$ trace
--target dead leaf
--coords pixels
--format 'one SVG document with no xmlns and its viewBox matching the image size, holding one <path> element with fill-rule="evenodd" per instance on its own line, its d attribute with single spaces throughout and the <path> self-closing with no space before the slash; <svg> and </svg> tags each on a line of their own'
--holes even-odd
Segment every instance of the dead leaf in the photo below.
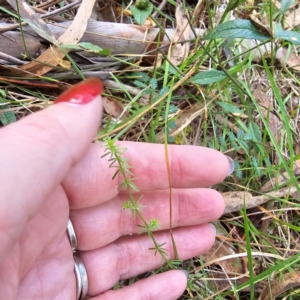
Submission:
<svg viewBox="0 0 300 300">
<path fill-rule="evenodd" d="M 259 85 L 258 83 L 255 89 L 254 88 L 253 94 L 254 98 L 260 103 L 261 107 L 261 111 L 264 117 L 268 122 L 269 127 L 273 135 L 278 143 L 280 142 L 280 133 L 279 131 L 282 126 L 282 122 L 273 112 L 273 107 L 271 99 L 268 97 L 264 91 L 262 91 L 260 83 Z"/>
<path fill-rule="evenodd" d="M 261 33 L 265 34 L 270 37 L 273 36 L 271 29 L 268 25 L 269 21 L 267 16 L 266 14 L 263 18 L 261 15 L 261 14 L 254 10 L 253 10 L 252 14 L 251 14 L 247 17 L 251 20 L 250 21 L 254 23 L 256 27 L 258 27 L 261 32 Z"/>
<path fill-rule="evenodd" d="M 212 247 L 206 254 L 202 255 L 203 260 L 206 262 L 213 260 L 216 260 L 221 257 L 226 256 L 230 256 L 230 255 L 234 257 L 237 254 L 234 247 L 233 248 L 232 243 L 227 243 L 226 241 L 216 240 Z M 231 258 L 233 259 L 223 260 L 218 262 L 218 263 L 228 275 L 238 276 L 244 273 L 243 270 L 242 264 L 240 258 L 234 259 L 236 258 Z"/>
<path fill-rule="evenodd" d="M 264 192 L 265 193 L 270 191 L 274 189 L 275 186 L 279 186 L 282 185 L 290 180 L 290 176 L 288 172 L 284 172 L 280 174 L 279 174 L 275 177 L 272 178 L 267 182 L 260 188 L 260 192 Z M 300 159 L 299 159 L 295 161 L 294 165 L 293 174 L 296 176 L 300 175 Z M 299 155 L 300 151 L 300 143 L 298 142 L 296 142 L 295 151 L 295 155 Z"/>
<path fill-rule="evenodd" d="M 300 286 L 300 272 L 296 272 L 290 271 L 292 272 L 288 273 L 279 276 L 275 279 L 269 284 L 266 284 L 265 288 L 264 289 L 260 295 L 259 300 L 271 300 L 281 295 L 290 289 Z"/>
<path fill-rule="evenodd" d="M 286 65 L 290 68 L 294 69 L 295 70 L 300 71 L 300 57 L 293 52 L 291 51 L 289 54 L 286 48 L 279 48 L 276 53 L 276 59 L 278 59 L 279 60 L 281 64 Z"/>
<path fill-rule="evenodd" d="M 281 189 L 267 193 L 263 195 L 253 196 L 250 192 L 242 191 L 234 191 L 226 192 L 222 193 L 225 203 L 225 207 L 224 214 L 233 212 L 238 211 L 245 208 L 247 209 L 255 207 L 275 198 L 282 198 L 290 195 L 297 192 L 296 187 L 286 187 Z"/>
<path fill-rule="evenodd" d="M 124 111 L 124 109 L 120 103 L 117 102 L 119 101 L 110 98 L 109 100 L 107 97 L 102 97 L 103 105 L 105 111 L 110 115 L 111 115 L 116 118 L 119 118 L 123 112 L 122 118 L 121 119 L 129 117 L 127 112 L 123 113 Z"/>
<path fill-rule="evenodd" d="M 220 291 L 221 290 L 230 285 L 227 276 L 230 278 L 234 277 L 235 278 L 239 276 L 244 273 L 242 265 L 241 258 L 237 256 L 235 259 L 236 252 L 232 244 L 217 239 L 210 250 L 206 254 L 202 255 L 202 258 L 205 263 L 212 260 L 217 261 L 216 264 L 220 265 L 223 271 L 221 274 L 215 273 L 210 274 L 209 270 L 207 272 L 209 277 L 215 278 L 217 280 L 210 280 L 211 283 L 215 285 L 216 289 Z M 229 280 L 234 284 L 238 285 L 244 283 L 240 280 Z M 230 256 L 234 257 L 226 260 L 222 260 L 218 261 L 218 259 L 226 256 Z M 248 279 L 244 277 L 244 282 Z"/>
<path fill-rule="evenodd" d="M 37 34 L 46 40 L 52 43 L 53 43 L 57 40 L 55 38 L 49 29 L 46 23 L 40 18 L 38 14 L 34 12 L 30 5 L 23 0 L 7 0 L 8 3 L 17 11 L 19 10 L 21 16 Z"/>
<path fill-rule="evenodd" d="M 285 21 L 285 25 L 286 25 L 285 29 L 292 28 L 296 27 L 300 25 L 300 7 L 297 8 L 297 9 L 289 11 L 286 15 Z"/>
<path fill-rule="evenodd" d="M 179 114 L 175 122 L 176 123 L 176 127 L 174 129 L 170 130 L 169 135 L 173 137 L 180 133 L 183 129 L 184 129 L 196 118 L 204 113 L 207 108 L 213 100 L 209 101 L 211 102 L 206 103 L 206 106 L 202 104 L 197 103 L 195 104 L 190 108 L 184 111 L 180 111 Z M 160 144 L 164 139 L 164 135 L 165 135 L 164 131 L 161 131 L 161 132 L 157 134 L 157 140 Z"/>
<path fill-rule="evenodd" d="M 149 54 L 147 54 L 144 56 L 142 56 L 142 62 L 147 64 L 149 65 L 153 65 L 156 60 L 156 66 L 157 68 L 160 67 L 162 60 L 157 51 L 158 46 L 162 44 L 165 36 L 164 31 L 160 28 L 157 34 L 153 40 L 153 42 L 148 44 L 145 50 L 145 53 L 149 52 Z M 165 21 L 162 27 L 165 28 Z"/>
<path fill-rule="evenodd" d="M 115 8 L 115 13 L 119 16 L 123 16 L 121 15 L 127 16 L 131 16 L 132 14 L 130 10 L 128 9 L 124 9 L 120 6 L 119 6 Z"/>
<path fill-rule="evenodd" d="M 70 61 L 61 59 L 62 58 L 56 57 L 56 55 L 55 51 L 54 51 L 52 46 L 50 46 L 50 48 L 53 52 L 53 56 L 54 56 L 56 60 L 58 65 L 59 65 L 63 68 L 69 70 L 71 69 L 71 65 Z"/>
<path fill-rule="evenodd" d="M 176 23 L 176 30 L 172 38 L 172 44 L 175 45 L 171 50 L 171 54 L 170 61 L 173 65 L 177 66 L 178 65 L 189 55 L 190 49 L 190 42 L 185 42 L 181 44 L 180 45 L 180 40 L 185 40 L 185 41 L 189 40 L 192 32 L 188 21 L 185 15 L 182 4 L 180 0 L 177 0 L 176 13 L 175 11 Z"/>
<path fill-rule="evenodd" d="M 65 49 L 62 51 L 59 47 L 53 46 L 52 49 L 48 49 L 44 52 L 35 60 L 27 64 L 22 65 L 18 70 L 12 70 L 4 75 L 18 76 L 16 75 L 29 76 L 34 76 L 32 75 L 41 76 L 48 72 L 53 68 L 58 65 L 58 58 L 62 59 L 65 57 L 65 53 L 69 53 L 69 49 Z M 86 29 L 89 18 L 90 18 L 95 1 L 83 0 L 73 21 L 69 27 L 60 37 L 57 41 L 62 45 L 76 45 L 80 40 L 84 33 Z"/>
</svg>

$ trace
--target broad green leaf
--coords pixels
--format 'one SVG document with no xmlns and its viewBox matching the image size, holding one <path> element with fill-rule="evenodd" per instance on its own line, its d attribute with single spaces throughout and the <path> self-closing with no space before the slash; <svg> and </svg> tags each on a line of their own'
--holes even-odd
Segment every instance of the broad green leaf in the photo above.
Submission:
<svg viewBox="0 0 300 300">
<path fill-rule="evenodd" d="M 274 33 L 275 35 L 280 32 L 284 31 L 284 30 L 280 23 L 275 23 L 273 29 L 274 29 Z"/>
<path fill-rule="evenodd" d="M 145 83 L 146 83 L 151 79 L 146 73 L 142 72 L 135 72 L 131 75 L 134 77 L 137 77 L 139 81 L 141 81 Z"/>
<path fill-rule="evenodd" d="M 197 84 L 200 84 L 205 85 L 213 83 L 218 82 L 226 78 L 226 74 L 222 71 L 214 70 L 210 70 L 208 71 L 204 71 L 197 74 L 193 77 L 192 76 L 191 81 Z"/>
<path fill-rule="evenodd" d="M 8 112 L 3 112 L 2 115 L 0 111 L 0 120 L 1 122 L 4 126 L 14 122 L 16 121 L 16 118 L 14 112 L 10 111 L 6 111 Z"/>
<path fill-rule="evenodd" d="M 76 45 L 68 44 L 64 45 L 60 45 L 61 48 L 65 48 L 69 49 L 80 50 L 88 52 L 95 53 L 100 55 L 104 55 L 106 56 L 111 54 L 111 51 L 108 49 L 104 49 L 98 46 L 88 42 L 81 42 Z"/>
<path fill-rule="evenodd" d="M 1 89 L 0 90 L 0 95 L 4 97 L 6 97 L 6 93 L 5 90 Z M 1 99 L 0 101 L 1 103 Z"/>
<path fill-rule="evenodd" d="M 260 32 L 258 28 L 257 28 L 248 20 L 241 20 L 237 19 L 239 20 L 234 20 L 223 23 L 219 25 L 213 30 L 208 32 L 203 38 L 203 39 L 208 40 L 222 38 L 241 38 L 246 39 L 267 40 L 268 38 L 269 37 L 265 35 Z"/>
<path fill-rule="evenodd" d="M 249 126 L 249 130 L 252 135 L 254 138 L 256 142 L 262 143 L 262 133 L 260 127 L 255 123 L 254 122 L 250 122 Z"/>
<path fill-rule="evenodd" d="M 147 84 L 144 83 L 138 80 L 135 80 L 134 83 L 136 86 L 143 89 L 147 87 Z"/>
<path fill-rule="evenodd" d="M 223 102 L 217 102 L 219 106 L 220 106 L 227 112 L 235 114 L 243 114 L 244 112 L 232 104 Z"/>
<path fill-rule="evenodd" d="M 283 30 L 275 34 L 274 38 L 279 38 L 287 41 L 291 43 L 296 45 L 300 45 L 300 33 L 295 31 L 287 31 Z"/>
<path fill-rule="evenodd" d="M 138 9 L 135 5 L 131 5 L 130 9 L 133 16 L 136 21 L 139 25 L 141 25 L 146 21 L 147 17 L 149 17 L 152 12 L 153 8 L 152 4 L 151 4 L 145 9 Z"/>
<path fill-rule="evenodd" d="M 169 90 L 169 88 L 168 87 L 164 87 L 159 91 L 159 95 L 158 93 L 159 97 L 160 97 L 164 96 Z"/>
<path fill-rule="evenodd" d="M 0 121 L 4 126 L 14 122 L 16 121 L 16 119 L 15 115 L 13 111 L 4 111 L 6 112 L 1 111 L 2 110 L 11 108 L 7 105 L 1 105 L 0 108 L 0 117 Z M 0 102 L 2 102 L 1 100 Z"/>
<path fill-rule="evenodd" d="M 157 87 L 157 79 L 153 78 L 149 81 L 149 82 L 152 89 L 155 90 Z"/>
<path fill-rule="evenodd" d="M 176 124 L 174 121 L 169 121 L 168 124 L 169 129 L 173 129 L 176 128 L 177 125 Z"/>
<path fill-rule="evenodd" d="M 295 0 L 282 0 L 281 5 L 281 9 L 284 13 L 294 4 Z"/>
</svg>

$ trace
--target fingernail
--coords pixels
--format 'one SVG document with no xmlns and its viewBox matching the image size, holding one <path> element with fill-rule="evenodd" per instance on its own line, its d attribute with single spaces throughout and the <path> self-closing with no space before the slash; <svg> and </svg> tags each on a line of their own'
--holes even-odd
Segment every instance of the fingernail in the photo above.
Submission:
<svg viewBox="0 0 300 300">
<path fill-rule="evenodd" d="M 234 160 L 230 157 L 226 155 L 225 156 L 227 157 L 229 164 L 230 168 L 229 169 L 228 176 L 232 174 L 235 168 L 235 164 Z"/>
<path fill-rule="evenodd" d="M 209 223 L 213 229 L 215 233 L 216 236 L 217 231 L 215 225 L 211 223 Z"/>
<path fill-rule="evenodd" d="M 189 276 L 187 271 L 183 269 L 180 270 L 183 271 L 187 278 L 188 280 L 188 276 Z"/>
<path fill-rule="evenodd" d="M 75 85 L 66 91 L 61 94 L 55 101 L 54 104 L 64 102 L 73 104 L 77 104 L 81 105 L 86 104 L 90 102 L 97 96 L 102 93 L 103 89 L 103 85 L 101 80 L 97 78 L 90 78 L 86 80 Z"/>
</svg>

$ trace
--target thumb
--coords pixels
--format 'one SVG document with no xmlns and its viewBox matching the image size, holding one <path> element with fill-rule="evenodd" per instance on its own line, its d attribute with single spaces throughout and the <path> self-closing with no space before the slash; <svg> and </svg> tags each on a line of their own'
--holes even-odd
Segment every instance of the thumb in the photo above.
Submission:
<svg viewBox="0 0 300 300">
<path fill-rule="evenodd" d="M 92 78 L 76 85 L 64 93 L 56 100 L 55 104 L 44 110 L 23 119 L 0 130 L 0 181 L 1 185 L 0 196 L 0 238 L 1 242 L 0 253 L 0 264 L 22 232 L 27 221 L 35 215 L 45 200 L 56 186 L 63 180 L 70 168 L 78 162 L 87 150 L 98 128 L 102 113 L 102 101 L 99 95 L 104 87 L 99 79 Z"/>
</svg>

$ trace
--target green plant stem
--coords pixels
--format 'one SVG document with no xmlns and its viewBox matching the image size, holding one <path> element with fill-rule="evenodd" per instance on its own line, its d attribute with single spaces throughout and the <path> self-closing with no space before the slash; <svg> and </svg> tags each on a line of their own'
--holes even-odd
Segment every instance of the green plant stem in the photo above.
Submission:
<svg viewBox="0 0 300 300">
<path fill-rule="evenodd" d="M 29 58 L 29 57 L 26 44 L 23 30 L 22 29 L 22 24 L 20 14 L 19 4 L 18 0 L 16 0 L 17 12 L 18 20 L 20 28 L 22 40 L 24 46 L 25 52 L 25 58 Z"/>
</svg>

